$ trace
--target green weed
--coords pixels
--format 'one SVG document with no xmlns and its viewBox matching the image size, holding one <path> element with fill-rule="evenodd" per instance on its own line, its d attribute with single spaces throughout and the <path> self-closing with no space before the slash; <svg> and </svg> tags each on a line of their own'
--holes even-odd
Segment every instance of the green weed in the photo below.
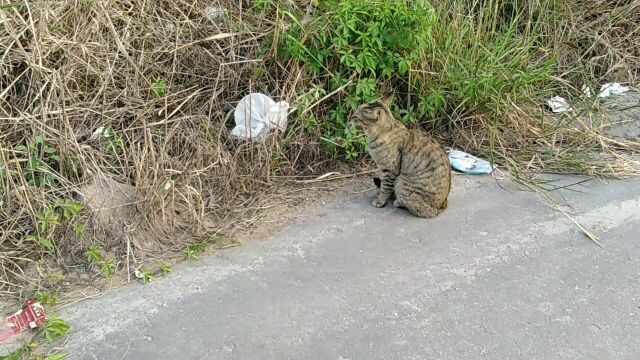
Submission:
<svg viewBox="0 0 640 360">
<path fill-rule="evenodd" d="M 57 303 L 57 297 L 54 295 L 46 291 L 37 291 L 35 295 L 40 304 L 44 306 L 49 305 L 56 305 Z"/>
<path fill-rule="evenodd" d="M 141 268 L 138 270 L 138 274 L 137 274 L 140 279 L 142 279 L 143 283 L 147 283 L 153 281 L 155 278 L 155 274 L 152 272 L 143 268 Z"/>
<path fill-rule="evenodd" d="M 349 124 L 348 117 L 359 105 L 380 96 L 384 92 L 396 92 L 396 101 L 392 109 L 398 119 L 408 125 L 435 129 L 450 130 L 452 120 L 451 114 L 480 117 L 484 120 L 497 119 L 496 128 L 506 125 L 499 119 L 517 103 L 545 97 L 559 89 L 550 78 L 558 61 L 538 46 L 544 40 L 540 31 L 542 19 L 525 17 L 530 8 L 516 6 L 503 15 L 504 7 L 496 0 L 451 3 L 418 1 L 410 2 L 388 0 L 348 1 L 322 1 L 311 20 L 305 22 L 291 13 L 292 25 L 280 38 L 278 56 L 286 60 L 298 62 L 324 82 L 313 84 L 300 98 L 299 108 L 305 109 L 316 88 L 332 91 L 346 84 L 344 94 L 336 97 L 326 122 L 316 122 L 317 115 L 310 114 L 303 118 L 307 130 L 320 126 L 325 150 L 332 155 L 341 155 L 351 161 L 366 151 L 366 140 Z M 542 4 L 539 12 L 554 10 L 552 5 Z"/>
<path fill-rule="evenodd" d="M 191 260 L 198 259 L 201 252 L 206 248 L 207 244 L 205 241 L 200 241 L 202 242 L 197 242 L 189 245 L 185 248 L 184 252 L 186 256 L 186 258 Z"/>
<path fill-rule="evenodd" d="M 160 263 L 159 267 L 161 271 L 162 271 L 164 275 L 166 275 L 170 274 L 173 270 L 168 264 L 164 263 Z"/>
<path fill-rule="evenodd" d="M 45 337 L 49 342 L 53 341 L 62 336 L 66 335 L 70 329 L 70 327 L 64 320 L 60 319 L 54 315 L 49 315 L 49 318 L 43 325 L 42 331 Z"/>
<path fill-rule="evenodd" d="M 103 251 L 100 247 L 92 246 L 85 254 L 86 257 L 89 264 L 96 264 L 100 269 L 100 271 L 105 278 L 110 278 L 115 272 L 116 268 L 116 264 L 114 259 L 105 259 L 102 255 Z"/>
<path fill-rule="evenodd" d="M 46 187 L 56 187 L 57 181 L 52 172 L 60 169 L 60 158 L 59 150 L 55 147 L 48 145 L 43 135 L 38 135 L 25 145 L 17 145 L 14 150 L 21 156 L 18 161 L 25 163 L 25 167 L 28 183 L 33 186 Z"/>
<path fill-rule="evenodd" d="M 151 84 L 151 91 L 153 95 L 157 97 L 161 97 L 165 95 L 167 90 L 167 86 L 166 82 L 163 78 L 157 77 Z"/>
</svg>

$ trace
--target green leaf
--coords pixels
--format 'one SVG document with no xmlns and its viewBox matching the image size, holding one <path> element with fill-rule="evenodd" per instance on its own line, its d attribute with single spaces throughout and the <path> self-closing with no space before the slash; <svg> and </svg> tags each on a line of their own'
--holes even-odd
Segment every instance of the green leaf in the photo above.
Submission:
<svg viewBox="0 0 640 360">
<path fill-rule="evenodd" d="M 36 154 L 32 154 L 29 158 L 27 165 L 27 169 L 30 171 L 34 171 L 37 170 L 40 164 L 40 162 Z"/>
<path fill-rule="evenodd" d="M 64 353 L 57 353 L 59 354 L 54 354 L 46 356 L 45 359 L 46 360 L 62 360 L 66 358 L 67 358 L 68 355 Z"/>
<path fill-rule="evenodd" d="M 46 321 L 43 327 L 43 331 L 46 338 L 49 342 L 51 342 L 60 337 L 66 334 L 70 329 L 70 327 L 65 321 L 54 316 L 53 316 L 47 321 Z"/>
<path fill-rule="evenodd" d="M 164 79 L 157 77 L 151 85 L 151 90 L 154 95 L 158 97 L 161 97 L 165 95 L 167 88 L 167 87 L 166 83 Z"/>
<path fill-rule="evenodd" d="M 172 268 L 167 264 L 165 263 L 161 263 L 159 266 L 161 270 L 166 275 L 170 274 L 172 272 Z"/>
<path fill-rule="evenodd" d="M 92 246 L 86 253 L 85 251 L 85 255 L 87 258 L 88 262 L 92 263 L 95 262 L 99 262 L 103 260 L 101 253 L 102 253 L 102 249 L 99 248 L 95 246 Z"/>
<path fill-rule="evenodd" d="M 110 278 L 114 273 L 115 267 L 115 263 L 113 259 L 109 259 L 105 261 L 101 261 L 99 264 L 101 268 L 101 272 L 105 278 Z"/>
<path fill-rule="evenodd" d="M 54 295 L 48 292 L 44 291 L 37 291 L 35 295 L 38 301 L 41 305 L 56 305 L 57 301 L 57 297 Z"/>
<path fill-rule="evenodd" d="M 57 153 L 57 149 L 52 147 L 46 146 L 45 146 L 43 150 L 45 153 L 49 154 L 53 154 Z"/>
<path fill-rule="evenodd" d="M 26 4 L 22 2 L 17 2 L 19 3 L 0 4 L 0 9 L 5 10 L 3 9 L 18 8 L 22 7 Z"/>
</svg>

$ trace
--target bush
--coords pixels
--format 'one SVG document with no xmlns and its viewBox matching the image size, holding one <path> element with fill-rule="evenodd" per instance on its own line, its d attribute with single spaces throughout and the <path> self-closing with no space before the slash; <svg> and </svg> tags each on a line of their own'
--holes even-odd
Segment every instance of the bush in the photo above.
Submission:
<svg viewBox="0 0 640 360">
<path fill-rule="evenodd" d="M 399 94 L 399 106 L 394 108 L 399 118 L 407 124 L 419 123 L 430 128 L 451 126 L 449 114 L 479 114 L 489 117 L 497 117 L 511 105 L 506 102 L 519 102 L 547 96 L 556 90 L 549 79 L 556 67 L 556 59 L 539 46 L 542 36 L 538 20 L 525 19 L 525 9 L 509 8 L 498 21 L 493 17 L 495 1 L 475 2 L 470 6 L 462 2 L 456 2 L 456 9 L 447 9 L 448 3 L 440 3 L 438 8 L 423 1 L 401 1 L 387 0 L 361 1 L 323 1 L 310 20 L 294 18 L 292 25 L 281 39 L 279 55 L 284 59 L 302 63 L 315 78 L 316 84 L 326 91 L 334 91 L 342 86 L 346 86 L 344 94 L 338 97 L 334 108 L 329 112 L 329 120 L 319 124 L 329 145 L 330 153 L 340 148 L 348 160 L 365 152 L 364 140 L 347 123 L 346 118 L 358 105 L 381 95 L 381 91 L 392 91 Z M 539 6 L 538 12 L 551 10 L 551 2 Z"/>
</svg>

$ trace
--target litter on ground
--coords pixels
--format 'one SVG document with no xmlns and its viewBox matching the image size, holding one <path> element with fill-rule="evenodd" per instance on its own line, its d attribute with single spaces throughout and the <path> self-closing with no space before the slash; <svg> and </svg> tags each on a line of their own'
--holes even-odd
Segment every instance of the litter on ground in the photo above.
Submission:
<svg viewBox="0 0 640 360">
<path fill-rule="evenodd" d="M 221 20 L 226 13 L 226 9 L 222 8 L 214 7 L 207 7 L 205 10 L 206 16 L 210 21 L 215 22 Z"/>
<path fill-rule="evenodd" d="M 234 137 L 245 140 L 261 140 L 264 135 L 273 129 L 285 130 L 287 125 L 287 112 L 289 108 L 289 104 L 285 101 L 276 102 L 266 95 L 259 93 L 251 93 L 243 98 L 237 105 L 235 109 L 234 118 L 236 126 L 232 129 L 231 134 Z"/>
<path fill-rule="evenodd" d="M 600 98 L 604 98 L 609 97 L 615 95 L 621 95 L 629 91 L 631 89 L 627 86 L 623 86 L 619 83 L 606 83 L 601 86 L 601 88 L 597 95 Z M 553 98 L 546 100 L 546 105 L 552 112 L 557 113 L 561 113 L 571 111 L 573 110 L 567 101 L 567 100 L 559 96 L 554 96 Z M 592 94 L 591 89 L 585 85 L 582 86 L 582 91 L 587 98 L 591 98 Z"/>
<path fill-rule="evenodd" d="M 0 325 L 0 342 L 11 338 L 19 334 L 27 328 L 34 329 L 46 321 L 46 315 L 43 307 L 39 303 L 39 302 L 33 299 L 28 299 L 23 308 L 11 315 L 6 317 Z"/>
<path fill-rule="evenodd" d="M 599 93 L 598 92 L 598 97 L 603 98 L 605 98 L 614 95 L 621 95 L 629 91 L 630 89 L 629 87 L 623 86 L 619 83 L 607 83 L 603 85 L 602 86 Z"/>
<path fill-rule="evenodd" d="M 491 174 L 493 170 L 492 165 L 487 161 L 464 152 L 459 150 L 453 150 L 453 149 L 448 152 L 448 157 L 452 168 L 458 171 L 470 174 Z"/>
<path fill-rule="evenodd" d="M 557 113 L 567 112 L 573 110 L 565 99 L 559 96 L 556 96 L 546 101 L 548 102 L 545 102 L 552 112 Z"/>
</svg>

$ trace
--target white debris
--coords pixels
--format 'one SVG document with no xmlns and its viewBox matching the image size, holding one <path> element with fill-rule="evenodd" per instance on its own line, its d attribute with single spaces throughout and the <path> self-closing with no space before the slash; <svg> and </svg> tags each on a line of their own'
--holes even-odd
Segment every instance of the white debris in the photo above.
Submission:
<svg viewBox="0 0 640 360">
<path fill-rule="evenodd" d="M 111 134 L 110 129 L 111 128 L 106 128 L 103 126 L 101 126 L 95 130 L 90 137 L 91 140 L 95 140 L 101 138 L 109 138 Z"/>
<path fill-rule="evenodd" d="M 451 167 L 457 170 L 465 173 L 474 174 L 488 174 L 492 173 L 493 169 L 491 163 L 483 159 L 474 156 L 459 150 L 453 150 L 453 149 L 448 152 L 448 156 Z"/>
<path fill-rule="evenodd" d="M 568 103 L 565 99 L 559 96 L 556 96 L 546 101 L 546 105 L 550 108 L 552 112 L 557 113 L 572 111 L 572 109 Z"/>
<path fill-rule="evenodd" d="M 602 86 L 599 93 L 598 92 L 598 97 L 603 98 L 605 98 L 614 95 L 621 95 L 629 91 L 630 89 L 629 87 L 623 86 L 619 83 L 607 83 L 603 85 Z"/>
<path fill-rule="evenodd" d="M 160 25 L 166 34 L 173 34 L 175 30 L 175 25 L 173 22 L 164 20 L 160 20 Z"/>
<path fill-rule="evenodd" d="M 264 135 L 273 129 L 285 130 L 287 125 L 287 113 L 290 105 L 285 101 L 276 102 L 266 95 L 259 93 L 251 93 L 243 98 L 238 104 L 235 109 L 234 118 L 236 125 L 231 132 L 231 136 L 245 140 L 261 140 Z"/>
<path fill-rule="evenodd" d="M 223 18 L 223 17 L 226 13 L 226 9 L 222 8 L 214 7 L 207 7 L 205 10 L 206 15 L 209 20 L 213 22 L 217 22 Z"/>
<path fill-rule="evenodd" d="M 582 91 L 588 99 L 592 97 L 592 93 L 590 87 L 583 85 L 582 87 Z"/>
</svg>

